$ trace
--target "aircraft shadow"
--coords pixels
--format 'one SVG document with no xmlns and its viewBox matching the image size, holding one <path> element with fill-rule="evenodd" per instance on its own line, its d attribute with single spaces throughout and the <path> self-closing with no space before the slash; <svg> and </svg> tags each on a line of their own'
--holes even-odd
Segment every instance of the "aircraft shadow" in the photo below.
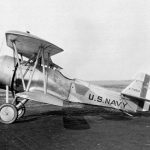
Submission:
<svg viewBox="0 0 150 150">
<path fill-rule="evenodd" d="M 57 115 L 62 116 L 63 115 L 62 111 L 48 111 L 44 112 L 40 113 L 41 112 L 36 112 L 32 114 L 28 114 L 24 116 L 15 122 L 18 123 L 29 122 L 37 120 L 45 117 L 53 115 L 55 115 L 59 116 Z"/>
<path fill-rule="evenodd" d="M 90 129 L 90 126 L 84 117 L 85 116 L 81 116 L 77 117 L 79 116 L 64 115 L 63 118 L 63 120 L 64 128 L 74 130 L 81 130 Z"/>
<path fill-rule="evenodd" d="M 50 116 L 62 116 L 63 124 L 64 124 L 64 128 L 74 130 L 82 130 L 89 129 L 90 127 L 83 114 L 78 116 L 79 115 L 74 115 L 72 114 L 71 116 L 70 112 L 68 115 L 66 112 L 59 110 L 61 111 L 51 111 L 39 113 L 38 114 L 36 113 L 37 114 L 27 115 L 25 116 L 16 121 L 16 123 L 19 123 L 30 122 L 34 121 L 44 118 L 45 116 L 48 121 L 48 118 L 46 117 Z"/>
<path fill-rule="evenodd" d="M 64 108 L 61 110 L 53 111 L 39 112 L 35 112 L 31 114 L 28 114 L 16 121 L 16 123 L 20 123 L 29 122 L 35 121 L 46 117 L 46 119 L 47 121 L 48 119 L 47 117 L 52 116 L 61 116 L 63 121 L 64 128 L 74 130 L 81 130 L 90 129 L 90 126 L 87 121 L 84 117 L 87 116 L 95 116 L 105 120 L 124 121 L 132 119 L 131 117 L 126 116 L 121 113 L 115 112 L 110 112 L 105 110 L 101 110 L 98 106 L 98 108 L 88 108 L 90 107 L 82 109 L 70 108 L 68 109 Z"/>
<path fill-rule="evenodd" d="M 86 107 L 83 109 L 68 109 L 64 111 L 66 112 L 64 113 L 69 114 L 73 116 L 95 116 L 108 120 L 114 120 L 118 121 L 123 120 L 129 120 L 133 118 L 126 115 L 125 116 L 122 112 L 118 111 L 110 110 L 112 111 L 98 107 L 88 107 L 90 106 Z"/>
</svg>

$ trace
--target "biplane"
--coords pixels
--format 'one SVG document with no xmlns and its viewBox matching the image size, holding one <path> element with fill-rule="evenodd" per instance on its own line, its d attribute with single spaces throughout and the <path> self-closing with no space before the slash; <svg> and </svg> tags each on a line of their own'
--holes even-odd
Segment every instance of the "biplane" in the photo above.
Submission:
<svg viewBox="0 0 150 150">
<path fill-rule="evenodd" d="M 11 48 L 13 52 L 14 56 L 9 56 L 5 55 L 0 57 L 0 62 L 1 66 L 0 71 L 0 84 L 1 88 L 6 88 L 6 103 L 0 106 L 0 120 L 2 123 L 9 124 L 14 122 L 25 114 L 25 104 L 30 100 L 46 103 L 63 107 L 70 103 L 75 104 L 81 104 L 94 105 L 118 110 L 124 114 L 132 117 L 132 113 L 149 111 L 150 107 L 150 89 L 149 84 L 150 80 L 150 76 L 146 74 L 139 74 L 137 78 L 128 86 L 120 93 L 103 88 L 78 79 L 70 79 L 64 76 L 60 71 L 61 67 L 53 62 L 51 57 L 63 51 L 64 50 L 55 45 L 45 40 L 33 35 L 28 32 L 10 31 L 5 33 L 7 46 Z M 13 96 L 13 101 L 9 102 L 8 95 L 9 91 L 11 91 Z"/>
</svg>

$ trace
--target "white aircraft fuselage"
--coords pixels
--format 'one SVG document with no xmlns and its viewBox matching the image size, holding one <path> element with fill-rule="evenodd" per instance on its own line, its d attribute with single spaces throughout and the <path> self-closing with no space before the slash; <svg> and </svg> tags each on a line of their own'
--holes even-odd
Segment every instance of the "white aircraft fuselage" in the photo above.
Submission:
<svg viewBox="0 0 150 150">
<path fill-rule="evenodd" d="M 9 87 L 17 92 L 19 92 L 18 95 L 20 97 L 46 103 L 52 104 L 60 106 L 64 106 L 68 103 L 72 103 L 85 104 L 94 105 L 112 108 L 124 111 L 131 112 L 135 112 L 139 110 L 140 110 L 137 103 L 130 100 L 130 99 L 123 97 L 120 93 L 106 89 L 105 88 L 96 86 L 84 81 L 76 79 L 69 79 L 62 75 L 62 73 L 56 69 L 48 68 L 46 68 L 46 90 L 46 94 L 44 94 L 44 89 L 42 68 L 41 66 L 37 66 L 34 73 L 29 90 L 28 94 L 25 92 L 21 83 L 21 75 L 18 67 L 16 65 L 16 69 L 14 69 L 14 58 L 9 56 L 4 56 L 0 57 L 0 63 L 4 65 L 1 66 L 0 73 L 0 85 L 8 85 Z M 29 81 L 31 72 L 33 70 L 33 66 L 27 67 L 29 66 L 22 65 L 22 72 L 24 76 L 25 83 L 26 87 Z M 21 92 L 21 96 L 20 96 L 20 92 Z"/>
</svg>

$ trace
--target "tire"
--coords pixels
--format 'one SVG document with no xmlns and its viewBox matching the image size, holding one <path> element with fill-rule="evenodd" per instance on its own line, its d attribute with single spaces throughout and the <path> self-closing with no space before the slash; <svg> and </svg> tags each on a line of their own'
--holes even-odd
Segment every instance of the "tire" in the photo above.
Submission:
<svg viewBox="0 0 150 150">
<path fill-rule="evenodd" d="M 18 112 L 16 108 L 13 104 L 3 104 L 0 108 L 0 122 L 4 123 L 5 124 L 10 124 L 14 122 L 15 122 L 16 118 L 17 120 Z"/>
</svg>

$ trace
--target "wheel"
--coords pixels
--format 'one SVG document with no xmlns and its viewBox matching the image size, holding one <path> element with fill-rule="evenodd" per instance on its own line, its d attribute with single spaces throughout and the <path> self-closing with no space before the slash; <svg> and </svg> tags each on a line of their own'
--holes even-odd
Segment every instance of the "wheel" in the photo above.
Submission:
<svg viewBox="0 0 150 150">
<path fill-rule="evenodd" d="M 0 108 L 0 122 L 7 124 L 10 124 L 14 122 L 17 118 L 18 114 L 17 110 L 15 106 L 11 104 L 3 104 Z"/>
<path fill-rule="evenodd" d="M 21 118 L 25 113 L 26 110 L 24 104 L 18 111 L 18 115 L 17 119 Z"/>
</svg>

